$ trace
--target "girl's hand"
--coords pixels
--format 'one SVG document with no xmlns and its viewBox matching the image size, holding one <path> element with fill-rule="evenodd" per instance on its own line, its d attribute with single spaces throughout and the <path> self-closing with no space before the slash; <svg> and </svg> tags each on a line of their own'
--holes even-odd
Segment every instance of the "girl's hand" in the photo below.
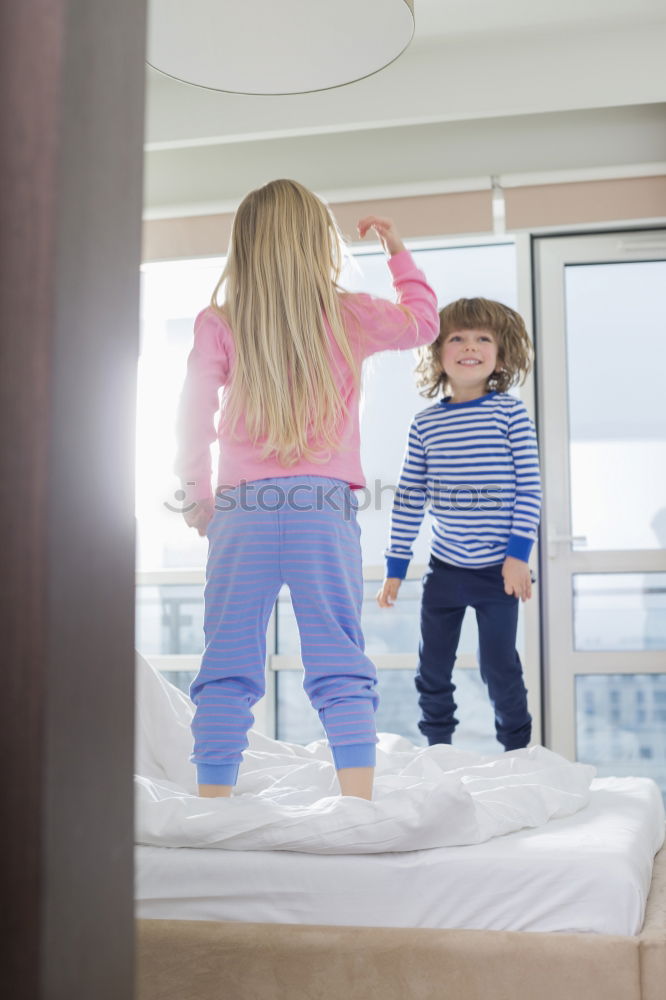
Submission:
<svg viewBox="0 0 666 1000">
<path fill-rule="evenodd" d="M 188 526 L 196 529 L 201 537 L 205 536 L 208 525 L 212 518 L 214 513 L 214 501 L 213 497 L 198 501 L 190 510 L 183 512 L 183 516 Z"/>
<path fill-rule="evenodd" d="M 374 229 L 386 253 L 391 256 L 405 250 L 405 246 L 397 231 L 392 219 L 374 216 L 367 216 L 358 221 L 357 227 L 360 237 L 364 238 L 367 233 L 370 229 Z"/>
<path fill-rule="evenodd" d="M 395 603 L 402 580 L 399 578 L 385 578 L 382 586 L 376 596 L 377 601 L 380 607 L 390 607 Z"/>
<path fill-rule="evenodd" d="M 502 574 L 504 581 L 504 589 L 507 594 L 512 594 L 524 601 L 530 598 L 532 594 L 531 585 L 531 577 L 529 567 L 527 563 L 514 557 L 507 556 L 502 567 Z"/>
</svg>

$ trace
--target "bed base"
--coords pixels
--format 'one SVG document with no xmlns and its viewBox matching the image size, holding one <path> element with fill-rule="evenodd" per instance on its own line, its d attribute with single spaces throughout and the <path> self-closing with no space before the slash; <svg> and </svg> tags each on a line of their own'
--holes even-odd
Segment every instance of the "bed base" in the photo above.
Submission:
<svg viewBox="0 0 666 1000">
<path fill-rule="evenodd" d="M 666 851 L 664 847 L 656 857 L 643 930 L 635 937 L 590 934 L 382 928 L 160 920 L 138 920 L 137 1000 L 666 1000 Z"/>
</svg>

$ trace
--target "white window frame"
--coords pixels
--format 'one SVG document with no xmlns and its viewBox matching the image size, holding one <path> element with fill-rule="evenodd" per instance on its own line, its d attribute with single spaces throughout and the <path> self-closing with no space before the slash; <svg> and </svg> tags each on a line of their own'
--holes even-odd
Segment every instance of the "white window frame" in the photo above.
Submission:
<svg viewBox="0 0 666 1000">
<path fill-rule="evenodd" d="M 541 379 L 540 406 L 543 425 L 542 446 L 547 453 L 544 484 L 547 503 L 547 519 L 542 519 L 544 551 L 543 617 L 551 626 L 544 630 L 544 697 L 546 708 L 546 735 L 549 747 L 566 757 L 576 760 L 576 677 L 596 674 L 664 674 L 666 660 L 662 650 L 648 651 L 576 650 L 573 633 L 572 579 L 576 574 L 633 573 L 663 572 L 666 565 L 664 550 L 592 550 L 572 548 L 572 530 L 570 506 L 569 449 L 566 360 L 564 279 L 566 264 L 597 264 L 666 259 L 666 230 L 645 224 L 556 233 L 557 239 L 548 240 L 548 233 L 534 234 L 534 268 L 538 291 Z"/>
</svg>

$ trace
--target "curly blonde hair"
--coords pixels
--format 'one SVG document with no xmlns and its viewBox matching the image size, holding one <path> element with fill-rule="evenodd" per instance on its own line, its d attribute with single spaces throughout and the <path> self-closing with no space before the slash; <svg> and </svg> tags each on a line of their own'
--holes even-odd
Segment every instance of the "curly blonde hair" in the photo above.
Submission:
<svg viewBox="0 0 666 1000">
<path fill-rule="evenodd" d="M 448 379 L 440 363 L 441 347 L 450 333 L 468 329 L 488 330 L 496 337 L 500 370 L 491 374 L 486 382 L 486 391 L 505 392 L 514 385 L 523 383 L 532 366 L 532 346 L 522 317 L 514 310 L 499 302 L 478 297 L 469 299 L 461 298 L 451 303 L 440 311 L 440 332 L 435 342 L 418 350 L 419 360 L 415 370 L 417 377 L 417 386 L 422 396 L 429 398 L 436 397 L 440 391 L 446 396 L 448 388 Z"/>
</svg>

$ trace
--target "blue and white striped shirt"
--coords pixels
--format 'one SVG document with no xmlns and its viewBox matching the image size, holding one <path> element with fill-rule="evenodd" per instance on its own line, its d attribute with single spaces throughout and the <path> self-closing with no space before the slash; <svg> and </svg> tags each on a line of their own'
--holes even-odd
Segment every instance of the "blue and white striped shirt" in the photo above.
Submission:
<svg viewBox="0 0 666 1000">
<path fill-rule="evenodd" d="M 458 566 L 478 568 L 501 563 L 508 554 L 527 562 L 537 534 L 541 501 L 539 464 L 535 429 L 522 402 L 511 394 L 491 392 L 475 400 L 452 404 L 446 398 L 416 414 L 410 427 L 406 452 L 392 511 L 390 544 L 386 552 L 388 577 L 405 578 L 413 547 L 428 503 L 432 520 L 431 552 L 435 557 Z"/>
</svg>

